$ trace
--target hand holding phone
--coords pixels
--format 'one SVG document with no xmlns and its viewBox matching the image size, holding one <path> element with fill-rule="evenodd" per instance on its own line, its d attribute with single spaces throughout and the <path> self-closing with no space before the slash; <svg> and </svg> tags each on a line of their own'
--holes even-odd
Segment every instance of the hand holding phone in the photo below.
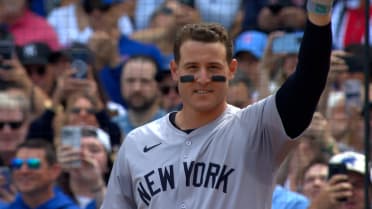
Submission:
<svg viewBox="0 0 372 209">
<path fill-rule="evenodd" d="M 74 72 L 72 75 L 73 78 L 81 79 L 85 79 L 87 78 L 88 70 L 88 66 L 86 62 L 80 59 L 75 59 L 77 60 L 73 60 L 71 64 L 71 68 L 75 71 Z"/>
<path fill-rule="evenodd" d="M 332 178 L 332 176 L 340 174 L 342 174 L 346 175 L 347 173 L 347 169 L 345 164 L 343 163 L 332 163 L 328 164 L 328 179 Z M 344 198 L 338 198 L 337 200 L 341 202 L 347 201 L 347 198 L 343 197 Z"/>
<path fill-rule="evenodd" d="M 63 126 L 61 130 L 61 134 L 60 138 L 62 146 L 63 145 L 68 146 L 71 148 L 80 149 L 81 143 L 81 127 L 77 126 Z M 78 155 L 70 156 L 66 156 L 67 151 L 68 152 L 72 150 L 70 149 L 62 149 L 61 152 L 66 152 L 64 153 L 60 153 L 59 157 L 63 158 L 64 159 L 59 159 L 64 162 L 68 161 L 69 167 L 76 168 L 80 167 L 81 165 L 81 160 L 79 157 L 79 153 L 76 154 Z"/>
</svg>

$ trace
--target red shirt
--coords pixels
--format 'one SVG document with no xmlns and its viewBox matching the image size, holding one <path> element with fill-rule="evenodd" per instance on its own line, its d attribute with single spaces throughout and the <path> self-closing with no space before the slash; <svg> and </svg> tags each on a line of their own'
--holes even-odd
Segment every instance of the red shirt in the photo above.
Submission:
<svg viewBox="0 0 372 209">
<path fill-rule="evenodd" d="M 33 42 L 39 42 L 46 43 L 53 51 L 60 49 L 61 47 L 56 33 L 52 27 L 47 21 L 47 20 L 37 15 L 29 10 L 26 10 L 22 16 L 11 25 L 10 25 L 9 29 L 14 39 L 16 45 L 24 45 Z"/>
</svg>

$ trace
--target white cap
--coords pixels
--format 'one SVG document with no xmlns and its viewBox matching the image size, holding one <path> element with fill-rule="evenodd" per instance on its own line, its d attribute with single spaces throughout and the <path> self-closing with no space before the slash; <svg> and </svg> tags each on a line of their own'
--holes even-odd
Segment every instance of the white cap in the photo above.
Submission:
<svg viewBox="0 0 372 209">
<path fill-rule="evenodd" d="M 86 130 L 94 132 L 95 137 L 102 143 L 105 148 L 107 152 L 111 152 L 112 151 L 110 137 L 108 133 L 101 129 L 96 127 L 90 126 L 83 126 L 82 128 Z M 89 136 L 89 133 L 88 135 L 84 134 L 84 130 L 82 134 L 84 138 L 85 137 Z"/>
<path fill-rule="evenodd" d="M 96 128 L 97 138 L 104 146 L 107 152 L 111 152 L 111 146 L 110 137 L 107 132 L 106 132 L 99 128 Z"/>
<path fill-rule="evenodd" d="M 346 169 L 349 171 L 351 171 L 359 173 L 363 175 L 365 175 L 365 156 L 362 154 L 356 152 L 350 151 L 346 151 L 348 152 L 343 152 L 335 155 L 330 159 L 329 163 L 342 163 L 346 165 Z"/>
</svg>

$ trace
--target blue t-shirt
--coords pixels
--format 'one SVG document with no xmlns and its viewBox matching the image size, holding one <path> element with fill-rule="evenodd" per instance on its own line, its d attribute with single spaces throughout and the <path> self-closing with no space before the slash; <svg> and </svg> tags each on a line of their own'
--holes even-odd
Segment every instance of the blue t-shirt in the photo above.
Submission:
<svg viewBox="0 0 372 209">
<path fill-rule="evenodd" d="M 272 205 L 272 209 L 306 209 L 309 207 L 310 201 L 304 196 L 298 193 L 294 192 L 291 191 L 279 185 L 276 185 L 276 186 L 273 193 Z"/>
<path fill-rule="evenodd" d="M 79 207 L 70 197 L 65 194 L 60 190 L 56 188 L 54 191 L 54 197 L 37 207 L 32 209 L 81 209 Z M 18 194 L 14 202 L 10 203 L 6 209 L 31 209 L 23 200 L 21 196 L 21 195 Z"/>
<path fill-rule="evenodd" d="M 0 209 L 5 209 L 8 205 L 9 204 L 0 200 Z"/>
</svg>

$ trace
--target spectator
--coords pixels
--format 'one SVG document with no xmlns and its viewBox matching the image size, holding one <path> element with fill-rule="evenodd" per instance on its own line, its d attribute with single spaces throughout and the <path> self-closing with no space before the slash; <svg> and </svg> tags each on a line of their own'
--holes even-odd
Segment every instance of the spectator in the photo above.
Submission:
<svg viewBox="0 0 372 209">
<path fill-rule="evenodd" d="M 32 42 L 42 42 L 46 44 L 54 51 L 60 49 L 60 44 L 57 36 L 52 26 L 43 18 L 37 15 L 31 11 L 28 7 L 28 2 L 25 0 L 6 0 L 1 2 L 1 12 L 0 18 L 1 22 L 5 24 L 8 28 L 14 39 L 16 45 L 20 46 L 25 45 Z"/>
<path fill-rule="evenodd" d="M 68 175 L 67 185 L 63 185 L 67 190 L 71 190 L 73 198 L 77 200 L 81 209 L 95 206 L 99 206 L 101 203 L 104 195 L 112 164 L 111 158 L 112 149 L 109 135 L 101 129 L 87 126 L 81 126 L 81 141 L 80 150 L 63 144 L 63 141 L 59 141 L 60 145 L 57 150 L 58 156 L 58 160 L 61 164 L 63 169 Z M 76 161 L 81 163 L 78 167 L 74 166 Z"/>
<path fill-rule="evenodd" d="M 11 167 L 12 169 L 12 179 L 19 193 L 14 201 L 9 205 L 8 209 L 17 209 L 40 208 L 56 209 L 60 208 L 73 209 L 78 209 L 78 206 L 66 195 L 57 188 L 55 186 L 56 181 L 59 176 L 61 171 L 61 167 L 57 162 L 56 152 L 53 146 L 44 140 L 33 139 L 25 142 L 19 145 L 16 152 L 16 157 L 12 159 Z"/>
<path fill-rule="evenodd" d="M 0 157 L 5 165 L 10 165 L 11 159 L 15 156 L 16 148 L 18 145 L 25 141 L 26 135 L 28 129 L 30 116 L 29 111 L 29 105 L 28 100 L 24 97 L 14 95 L 10 95 L 9 93 L 2 92 L 0 95 L 0 125 L 1 123 L 0 132 Z"/>
<path fill-rule="evenodd" d="M 52 68 L 48 64 L 48 59 L 51 53 L 50 48 L 46 44 L 39 42 L 34 42 L 36 43 L 31 43 L 18 47 L 17 54 L 19 58 L 21 63 L 24 67 L 33 84 L 34 84 L 44 91 L 44 93 L 51 97 L 54 89 L 53 89 L 55 84 L 56 76 Z"/>
<path fill-rule="evenodd" d="M 296 192 L 300 190 L 300 186 L 298 182 L 299 175 L 301 175 L 301 171 L 312 161 L 317 158 L 321 157 L 327 159 L 335 153 L 339 153 L 339 150 L 332 135 L 330 135 L 330 131 L 327 120 L 320 112 L 315 112 L 312 120 L 309 126 L 300 137 L 300 141 L 297 147 L 290 154 L 283 165 L 283 169 L 281 169 L 281 173 L 277 175 L 277 179 L 278 183 L 291 190 Z"/>
<path fill-rule="evenodd" d="M 278 30 L 284 30 L 289 32 L 298 31 L 302 31 L 304 28 L 306 20 L 306 11 L 304 7 L 306 1 L 300 0 L 302 1 L 273 0 L 269 0 L 265 6 L 261 8 L 259 12 L 257 17 L 258 29 L 269 33 Z"/>
<path fill-rule="evenodd" d="M 52 27 L 53 27 L 57 34 L 59 41 L 63 47 L 69 47 L 70 44 L 74 42 L 87 43 L 92 33 L 87 15 L 83 9 L 80 1 L 75 1 L 63 6 L 57 7 L 50 11 L 47 17 L 47 20 Z"/>
<path fill-rule="evenodd" d="M 291 190 L 285 188 L 280 185 L 276 185 L 274 190 L 273 193 L 272 204 L 271 208 L 274 209 L 307 209 L 310 203 L 308 199 L 304 196 L 299 193 L 291 191 Z"/>
<path fill-rule="evenodd" d="M 149 25 L 150 20 L 152 15 L 159 5 L 160 5 L 166 0 L 137 0 L 135 10 L 134 16 L 135 26 L 135 30 L 139 30 L 147 28 Z"/>
<path fill-rule="evenodd" d="M 121 144 L 121 133 L 119 127 L 111 121 L 109 116 L 105 109 L 103 109 L 102 103 L 97 97 L 90 94 L 78 91 L 72 94 L 71 94 L 65 98 L 66 105 L 64 110 L 61 110 L 60 106 L 61 102 L 54 102 L 52 106 L 45 111 L 43 115 L 32 123 L 28 134 L 28 138 L 43 137 L 53 142 L 55 136 L 59 134 L 60 128 L 65 125 L 88 125 L 103 129 L 104 130 L 109 133 L 112 145 L 115 148 Z"/>
<path fill-rule="evenodd" d="M 338 174 L 330 177 L 329 179 L 315 199 L 312 202 L 309 209 L 343 209 L 345 208 L 362 209 L 366 208 L 364 203 L 366 202 L 364 198 L 364 191 L 365 187 L 369 187 L 369 191 L 371 188 L 371 182 L 370 180 L 367 186 L 365 183 L 365 175 L 368 175 L 370 178 L 370 171 L 365 171 L 365 156 L 357 152 L 346 152 L 337 154 L 332 157 L 329 162 L 332 163 L 340 163 L 346 166 L 346 174 Z M 345 201 L 339 200 L 345 198 Z M 372 198 L 369 196 L 369 200 Z"/>
<path fill-rule="evenodd" d="M 125 135 L 135 128 L 146 123 L 157 119 L 166 114 L 164 110 L 160 108 L 158 98 L 160 94 L 158 84 L 156 80 L 156 74 L 159 72 L 155 61 L 151 58 L 144 56 L 136 56 L 129 58 L 123 68 L 123 72 L 121 76 L 121 87 L 122 95 L 128 106 L 127 110 L 127 114 L 120 116 L 114 117 L 113 121 L 118 124 L 122 131 Z"/>
<path fill-rule="evenodd" d="M 227 94 L 227 102 L 230 104 L 240 108 L 243 108 L 247 106 L 252 103 L 252 99 L 251 95 L 252 91 L 252 87 L 251 82 L 246 76 L 242 75 L 241 76 L 237 75 L 236 75 L 234 79 L 229 82 L 229 86 Z"/>
<path fill-rule="evenodd" d="M 320 192 L 323 188 L 327 181 L 328 173 L 328 164 L 326 159 L 320 157 L 316 157 L 307 165 L 304 168 L 300 173 L 298 178 L 299 192 L 306 196 L 310 201 L 311 202 L 318 196 Z"/>
<path fill-rule="evenodd" d="M 158 73 L 157 80 L 159 84 L 159 88 L 161 93 L 160 105 L 162 109 L 163 109 L 167 112 L 171 112 L 177 110 L 178 110 L 182 107 L 182 103 L 181 99 L 179 95 L 177 83 L 172 79 L 170 70 L 169 69 L 167 70 L 162 70 Z"/>
<path fill-rule="evenodd" d="M 260 86 L 260 79 L 261 73 L 259 67 L 259 62 L 263 56 L 266 45 L 267 38 L 267 34 L 257 31 L 245 31 L 239 35 L 235 40 L 234 45 L 234 56 L 238 61 L 238 71 L 244 74 L 247 78 L 251 80 L 252 84 L 252 101 L 257 101 L 258 95 L 258 90 Z"/>
<path fill-rule="evenodd" d="M 195 0 L 195 2 L 193 6 L 199 11 L 201 18 L 202 22 L 216 22 L 222 24 L 226 29 L 230 31 L 238 13 L 241 5 L 242 0 L 207 0 L 209 1 L 203 0 Z"/>
<path fill-rule="evenodd" d="M 336 49 L 343 49 L 351 44 L 360 44 L 365 43 L 365 24 L 366 20 L 365 15 L 365 1 L 361 0 L 349 0 L 347 1 L 337 1 L 334 7 L 332 14 L 332 20 L 333 42 L 333 47 Z M 372 41 L 372 36 L 370 33 L 370 45 Z M 372 9 L 372 5 L 370 5 L 370 10 Z M 369 31 L 371 28 L 370 24 Z M 371 15 L 370 18 L 371 21 Z"/>
</svg>

